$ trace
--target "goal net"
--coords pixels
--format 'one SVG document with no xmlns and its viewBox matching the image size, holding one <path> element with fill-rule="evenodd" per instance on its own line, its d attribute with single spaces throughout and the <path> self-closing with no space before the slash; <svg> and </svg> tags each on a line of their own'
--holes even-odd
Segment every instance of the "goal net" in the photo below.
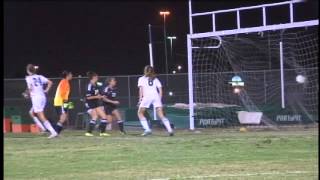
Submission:
<svg viewBox="0 0 320 180">
<path fill-rule="evenodd" d="M 314 27 L 286 29 L 224 36 L 219 37 L 191 38 L 192 50 L 192 64 L 194 111 L 194 118 L 196 127 L 211 126 L 222 126 L 239 124 L 238 115 L 238 111 L 253 112 L 262 112 L 262 124 L 272 125 L 277 124 L 301 124 L 318 122 L 318 93 L 319 89 L 318 76 L 318 26 Z M 282 42 L 282 52 L 280 49 L 280 42 Z M 282 67 L 280 60 L 282 55 Z M 281 73 L 281 66 L 283 70 Z"/>
</svg>

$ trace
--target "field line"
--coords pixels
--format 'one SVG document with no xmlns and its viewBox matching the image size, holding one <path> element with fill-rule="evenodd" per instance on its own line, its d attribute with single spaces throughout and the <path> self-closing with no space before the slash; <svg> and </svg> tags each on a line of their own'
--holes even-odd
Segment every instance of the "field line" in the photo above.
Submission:
<svg viewBox="0 0 320 180">
<path fill-rule="evenodd" d="M 162 180 L 179 179 L 199 179 L 206 178 L 223 177 L 236 177 L 243 176 L 241 177 L 251 176 L 268 175 L 279 175 L 296 174 L 308 174 L 315 173 L 312 171 L 290 171 L 286 172 L 270 172 L 252 173 L 248 173 L 230 174 L 219 174 L 204 176 L 190 176 L 186 177 L 168 178 L 156 178 L 151 180 Z"/>
</svg>

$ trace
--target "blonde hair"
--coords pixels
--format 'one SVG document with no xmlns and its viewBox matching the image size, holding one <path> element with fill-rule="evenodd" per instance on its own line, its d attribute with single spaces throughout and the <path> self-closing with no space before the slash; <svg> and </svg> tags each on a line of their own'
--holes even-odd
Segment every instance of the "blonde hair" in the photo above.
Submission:
<svg viewBox="0 0 320 180">
<path fill-rule="evenodd" d="M 153 80 L 156 76 L 155 72 L 153 67 L 149 65 L 147 65 L 148 66 L 145 66 L 144 70 L 144 74 L 146 77 L 150 77 L 148 78 Z"/>
</svg>

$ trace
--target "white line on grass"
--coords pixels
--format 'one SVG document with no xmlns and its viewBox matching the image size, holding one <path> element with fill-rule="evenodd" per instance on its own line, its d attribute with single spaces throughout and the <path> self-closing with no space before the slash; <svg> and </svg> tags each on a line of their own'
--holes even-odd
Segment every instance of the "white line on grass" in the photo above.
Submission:
<svg viewBox="0 0 320 180">
<path fill-rule="evenodd" d="M 315 173 L 311 171 L 290 171 L 288 172 L 267 172 L 255 173 L 231 174 L 220 174 L 204 176 L 193 176 L 185 177 L 167 178 L 161 178 L 151 179 L 154 180 L 162 180 L 179 179 L 197 179 L 206 178 L 223 177 L 230 177 L 247 176 L 251 176 L 268 175 L 278 175 L 295 174 L 306 174 Z"/>
</svg>

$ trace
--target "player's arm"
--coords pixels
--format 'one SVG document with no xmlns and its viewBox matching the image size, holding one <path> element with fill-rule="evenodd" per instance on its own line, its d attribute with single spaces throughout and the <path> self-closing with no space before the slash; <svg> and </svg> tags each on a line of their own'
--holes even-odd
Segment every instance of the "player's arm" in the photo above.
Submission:
<svg viewBox="0 0 320 180">
<path fill-rule="evenodd" d="M 158 87 L 159 93 L 160 98 L 162 99 L 163 95 L 163 92 L 162 87 Z"/>
<path fill-rule="evenodd" d="M 163 91 L 161 82 L 157 79 L 155 80 L 156 82 L 155 81 L 156 85 L 156 86 L 159 91 L 159 95 L 161 99 L 163 96 Z"/>
<path fill-rule="evenodd" d="M 45 90 L 43 91 L 46 93 L 48 93 L 51 88 L 53 84 L 53 82 L 45 77 L 44 76 L 40 76 L 41 82 L 44 82 L 42 83 L 47 84 L 47 86 Z"/>
<path fill-rule="evenodd" d="M 99 99 L 103 98 L 102 97 L 100 94 L 96 95 L 87 94 L 86 97 L 87 100 Z"/>
<path fill-rule="evenodd" d="M 114 101 L 109 99 L 105 96 L 103 96 L 102 99 L 103 101 L 114 104 L 119 104 L 119 101 Z"/>
<path fill-rule="evenodd" d="M 139 101 L 138 99 L 139 103 L 142 101 L 143 95 L 143 81 L 140 77 L 138 80 L 139 95 Z"/>
<path fill-rule="evenodd" d="M 143 87 L 141 86 L 139 86 L 139 102 L 142 100 L 143 96 Z"/>
<path fill-rule="evenodd" d="M 54 83 L 50 80 L 48 80 L 47 83 L 47 88 L 43 91 L 46 93 L 48 93 L 51 88 L 53 84 Z"/>
</svg>

